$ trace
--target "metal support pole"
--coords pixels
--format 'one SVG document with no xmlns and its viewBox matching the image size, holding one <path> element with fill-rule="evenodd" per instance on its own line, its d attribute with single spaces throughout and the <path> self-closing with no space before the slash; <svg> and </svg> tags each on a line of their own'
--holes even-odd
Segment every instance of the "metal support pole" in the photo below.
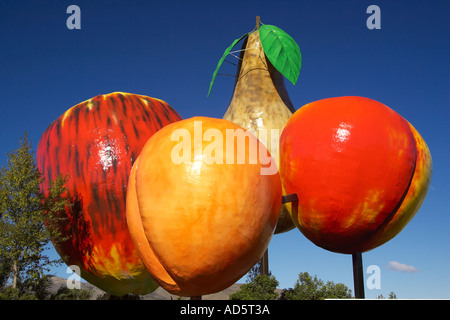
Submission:
<svg viewBox="0 0 450 320">
<path fill-rule="evenodd" d="M 269 270 L 268 253 L 268 248 L 267 248 L 261 260 L 261 265 L 262 269 L 261 271 L 263 275 L 267 275 L 269 274 Z"/>
<path fill-rule="evenodd" d="M 363 267 L 362 256 L 361 252 L 357 252 L 352 254 L 353 270 L 354 283 L 355 297 L 360 299 L 364 299 L 365 298 L 364 289 L 364 282 Z"/>
<path fill-rule="evenodd" d="M 269 273 L 269 264 L 268 251 L 268 247 L 260 261 L 261 265 L 261 274 L 266 275 L 270 274 Z M 282 196 L 282 204 L 290 202 L 293 202 L 298 201 L 298 198 L 296 193 L 292 194 L 290 194 L 288 195 Z M 259 21 L 258 18 L 260 17 L 257 17 L 257 22 Z"/>
</svg>

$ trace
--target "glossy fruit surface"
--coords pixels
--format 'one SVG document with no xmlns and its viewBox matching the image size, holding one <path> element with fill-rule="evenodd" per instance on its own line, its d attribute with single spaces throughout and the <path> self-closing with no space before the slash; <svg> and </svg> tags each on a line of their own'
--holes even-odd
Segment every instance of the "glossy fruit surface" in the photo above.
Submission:
<svg viewBox="0 0 450 320">
<path fill-rule="evenodd" d="M 184 296 L 198 296 L 223 290 L 243 276 L 261 258 L 269 243 L 275 227 L 281 204 L 281 181 L 278 173 L 271 175 L 261 175 L 261 161 L 250 163 L 248 154 L 244 163 L 237 164 L 238 143 L 227 144 L 226 138 L 227 130 L 245 130 L 230 121 L 203 117 L 195 117 L 166 126 L 149 139 L 132 169 L 127 196 L 127 217 L 130 231 L 144 263 L 153 276 L 163 288 L 172 293 Z M 255 143 L 266 153 L 266 147 L 250 133 L 247 140 Z M 190 154 L 182 161 L 177 157 Z"/>
<path fill-rule="evenodd" d="M 414 127 L 410 123 L 410 127 L 416 141 L 417 157 L 414 175 L 408 190 L 399 208 L 393 217 L 379 228 L 376 233 L 369 235 L 357 250 L 365 251 L 369 248 L 374 248 L 381 245 L 395 237 L 411 220 L 419 210 L 425 198 L 431 181 L 432 173 L 432 159 L 428 147 L 422 137 Z"/>
<path fill-rule="evenodd" d="M 175 110 L 162 100 L 134 94 L 117 92 L 109 94 L 100 95 L 76 105 L 68 110 L 51 124 L 42 135 L 37 151 L 37 164 L 43 175 L 46 184 L 61 174 L 70 176 L 67 185 L 73 205 L 67 212 L 67 223 L 61 226 L 62 234 L 71 238 L 61 244 L 54 245 L 56 249 L 68 265 L 76 265 L 80 267 L 83 278 L 109 293 L 120 296 L 128 293 L 143 294 L 153 291 L 158 285 L 148 273 L 142 263 L 131 239 L 126 222 L 126 190 L 131 169 L 145 142 L 159 129 L 181 118 Z"/>
<path fill-rule="evenodd" d="M 393 110 L 374 100 L 361 97 L 339 97 L 316 101 L 302 107 L 291 117 L 282 133 L 280 141 L 281 159 L 281 177 L 288 193 L 297 193 L 299 199 L 298 206 L 292 214 L 293 219 L 300 231 L 315 244 L 328 250 L 342 253 L 365 252 L 384 243 L 397 235 L 416 213 L 426 194 L 431 177 L 431 157 L 424 141 L 413 127 Z"/>
</svg>

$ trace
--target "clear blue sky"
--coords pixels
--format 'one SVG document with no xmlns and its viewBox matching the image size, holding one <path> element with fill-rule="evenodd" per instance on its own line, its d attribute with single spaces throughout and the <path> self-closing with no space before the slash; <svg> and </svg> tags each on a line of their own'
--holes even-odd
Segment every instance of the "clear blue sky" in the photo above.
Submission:
<svg viewBox="0 0 450 320">
<path fill-rule="evenodd" d="M 328 97 L 354 95 L 369 97 L 390 106 L 414 125 L 425 139 L 431 151 L 434 170 L 430 189 L 420 212 L 397 237 L 383 246 L 363 254 L 364 270 L 370 265 L 379 265 L 381 272 L 381 289 L 366 290 L 366 297 L 371 298 L 394 291 L 398 298 L 450 298 L 450 254 L 449 175 L 450 62 L 450 2 L 446 0 L 384 1 L 377 0 L 309 1 L 228 0 L 198 1 L 93 1 L 82 0 L 60 1 L 7 1 L 0 2 L 0 162 L 5 163 L 6 152 L 16 148 L 18 139 L 27 130 L 35 150 L 40 137 L 46 127 L 69 107 L 99 94 L 121 91 L 157 97 L 168 102 L 185 118 L 199 115 L 222 118 L 231 97 L 234 83 L 232 78 L 223 76 L 217 78 L 210 97 L 206 97 L 212 74 L 221 55 L 233 40 L 254 28 L 256 15 L 260 16 L 263 23 L 276 25 L 291 35 L 299 44 L 304 59 L 297 86 L 285 82 L 296 109 L 309 102 Z M 315 246 L 296 229 L 287 233 L 274 236 L 269 248 L 269 266 L 282 288 L 293 287 L 300 271 L 325 279 L 343 283 L 353 289 L 351 256 L 332 253 Z M 377 4 L 381 10 L 381 30 L 369 30 L 366 26 L 367 6 Z M 66 9 L 73 3 L 81 8 L 81 30 L 68 30 Z M 418 272 L 397 271 L 387 267 L 392 261 L 411 266 Z M 221 73 L 235 74 L 235 65 L 223 64 Z M 65 267 L 57 270 L 58 275 L 65 276 Z"/>
</svg>

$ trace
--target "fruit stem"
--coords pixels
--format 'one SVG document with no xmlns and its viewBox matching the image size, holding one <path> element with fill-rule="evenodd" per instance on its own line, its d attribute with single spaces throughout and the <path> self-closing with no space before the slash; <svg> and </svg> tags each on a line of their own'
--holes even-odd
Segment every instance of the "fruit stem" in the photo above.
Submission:
<svg viewBox="0 0 450 320">
<path fill-rule="evenodd" d="M 259 30 L 260 26 L 260 16 L 256 16 L 256 29 Z"/>
</svg>

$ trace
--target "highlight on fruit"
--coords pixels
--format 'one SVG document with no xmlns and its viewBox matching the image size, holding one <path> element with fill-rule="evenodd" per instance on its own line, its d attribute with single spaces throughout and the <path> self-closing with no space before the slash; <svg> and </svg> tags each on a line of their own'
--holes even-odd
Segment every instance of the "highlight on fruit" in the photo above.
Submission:
<svg viewBox="0 0 450 320">
<path fill-rule="evenodd" d="M 264 147 L 267 143 L 267 133 L 265 129 L 260 129 L 259 140 L 264 144 L 259 144 L 250 130 L 245 130 L 242 128 L 226 128 L 225 133 L 214 127 L 210 128 L 203 132 L 202 128 L 203 124 L 203 120 L 195 120 L 194 124 L 193 136 L 190 131 L 184 128 L 178 128 L 173 131 L 170 137 L 171 141 L 176 141 L 171 153 L 171 161 L 175 164 L 190 164 L 191 162 L 198 161 L 201 154 L 201 160 L 206 164 L 262 164 L 260 171 L 260 175 L 272 175 L 278 172 L 277 167 L 273 158 L 267 151 L 271 152 Z M 272 138 L 278 138 L 280 133 L 278 129 L 271 129 L 270 134 Z M 203 148 L 204 143 L 207 145 Z"/>
</svg>

